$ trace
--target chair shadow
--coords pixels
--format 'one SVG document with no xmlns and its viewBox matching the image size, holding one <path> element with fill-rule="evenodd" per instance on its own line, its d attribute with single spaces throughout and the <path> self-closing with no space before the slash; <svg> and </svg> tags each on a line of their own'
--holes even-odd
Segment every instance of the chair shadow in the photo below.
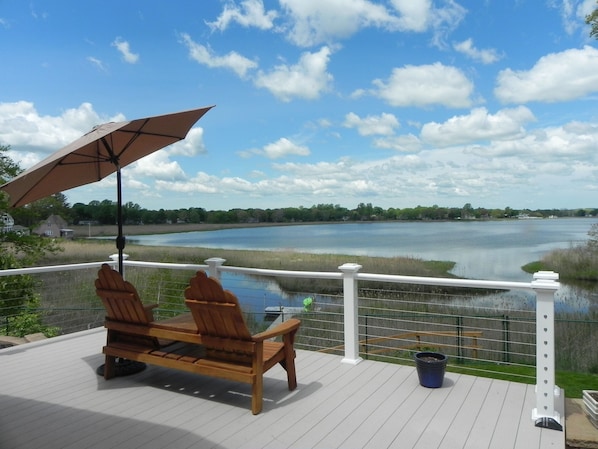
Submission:
<svg viewBox="0 0 598 449">
<path fill-rule="evenodd" d="M 116 377 L 107 381 L 101 376 L 96 374 L 98 390 L 112 390 L 121 388 L 150 387 L 183 395 L 194 397 L 210 402 L 214 402 L 247 409 L 250 413 L 251 405 L 251 385 L 219 378 L 212 377 L 156 366 L 148 365 L 145 370 L 136 374 L 120 377 Z M 264 377 L 263 396 L 263 412 L 292 405 L 295 402 L 306 399 L 309 395 L 321 388 L 322 384 L 318 382 L 312 382 L 305 384 L 299 382 L 295 390 L 289 391 L 286 377 L 270 377 L 267 372 Z M 95 374 L 97 369 L 104 361 L 102 354 L 95 356 L 85 357 L 85 361 Z M 275 367 L 271 370 L 279 370 L 284 374 L 283 367 Z"/>
</svg>

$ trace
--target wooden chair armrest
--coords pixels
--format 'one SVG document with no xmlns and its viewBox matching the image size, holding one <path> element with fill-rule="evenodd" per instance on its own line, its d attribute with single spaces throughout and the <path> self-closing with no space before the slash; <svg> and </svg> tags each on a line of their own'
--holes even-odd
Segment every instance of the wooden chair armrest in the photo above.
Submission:
<svg viewBox="0 0 598 449">
<path fill-rule="evenodd" d="M 252 338 L 253 341 L 264 341 L 278 336 L 296 332 L 301 324 L 300 320 L 292 318 L 280 324 L 273 328 L 260 333 L 254 335 Z"/>
<path fill-rule="evenodd" d="M 152 304 L 148 305 L 143 305 L 148 321 L 153 321 L 153 309 L 159 307 L 159 304 Z"/>
</svg>

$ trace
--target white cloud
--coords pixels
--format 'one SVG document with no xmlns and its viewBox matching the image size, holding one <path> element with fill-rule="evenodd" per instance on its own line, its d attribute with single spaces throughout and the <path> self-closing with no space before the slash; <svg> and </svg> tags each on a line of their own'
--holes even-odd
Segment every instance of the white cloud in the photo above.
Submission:
<svg viewBox="0 0 598 449">
<path fill-rule="evenodd" d="M 394 130 L 400 126 L 399 122 L 393 114 L 387 113 L 383 113 L 377 117 L 372 115 L 362 118 L 352 112 L 346 115 L 343 125 L 348 128 L 356 128 L 361 136 L 378 135 L 384 135 L 386 136 L 394 134 Z"/>
<path fill-rule="evenodd" d="M 432 44 L 440 48 L 444 48 L 446 45 L 445 41 L 450 34 L 460 25 L 467 13 L 467 10 L 453 0 L 448 0 L 444 2 L 442 7 L 433 7 L 428 14 L 429 26 L 433 33 L 432 40 Z M 399 0 L 402 2 L 407 2 L 410 0 Z"/>
<path fill-rule="evenodd" d="M 105 66 L 102 61 L 94 57 L 90 56 L 86 58 L 88 62 L 95 66 L 99 69 L 104 72 L 107 72 L 107 70 Z"/>
<path fill-rule="evenodd" d="M 219 56 L 213 53 L 211 49 L 195 42 L 191 38 L 188 34 L 184 33 L 181 36 L 183 42 L 188 49 L 190 58 L 201 64 L 211 68 L 224 68 L 234 71 L 239 77 L 244 78 L 249 70 L 257 68 L 257 63 L 233 51 L 223 56 Z"/>
<path fill-rule="evenodd" d="M 592 123 L 573 122 L 561 127 L 537 129 L 526 133 L 505 134 L 493 140 L 475 145 L 455 145 L 444 148 L 428 148 L 416 154 L 404 151 L 391 157 L 364 161 L 344 157 L 329 161 L 272 163 L 273 172 L 256 174 L 254 169 L 246 178 L 237 176 L 216 176 L 201 172 L 186 179 L 156 180 L 152 190 L 160 192 L 166 197 L 173 192 L 195 198 L 197 194 L 217 195 L 218 201 L 251 198 L 256 208 L 262 199 L 267 204 L 300 204 L 306 201 L 337 201 L 342 197 L 344 205 L 368 200 L 384 207 L 411 207 L 415 204 L 437 204 L 446 201 L 454 201 L 456 197 L 473 198 L 480 203 L 497 203 L 499 207 L 514 199 L 504 195 L 509 191 L 531 192 L 543 188 L 555 189 L 561 183 L 579 182 L 580 187 L 596 185 L 595 163 L 597 156 L 595 150 L 598 140 L 598 126 Z M 494 114 L 480 114 L 498 122 L 501 114 L 511 117 L 526 116 L 525 108 L 517 108 Z M 403 136 L 391 136 L 379 140 L 402 140 L 404 146 L 418 147 L 418 138 L 410 134 Z M 466 128 L 467 118 L 456 121 L 455 128 Z M 212 201 L 206 195 L 204 203 Z"/>
<path fill-rule="evenodd" d="M 511 69 L 502 70 L 498 75 L 494 93 L 499 100 L 504 103 L 549 102 L 568 101 L 584 97 L 592 93 L 598 92 L 598 49 L 586 45 L 583 49 L 572 49 L 557 53 L 548 54 L 539 59 L 529 71 L 515 71 Z"/>
<path fill-rule="evenodd" d="M 268 30 L 274 27 L 273 22 L 279 14 L 273 10 L 266 12 L 262 0 L 246 0 L 241 2 L 239 7 L 233 3 L 225 5 L 223 10 L 219 17 L 213 22 L 206 22 L 211 29 L 215 29 L 223 31 L 232 23 L 237 23 L 244 27 L 255 27 L 264 30 Z"/>
<path fill-rule="evenodd" d="M 39 12 L 33 7 L 36 6 L 32 3 L 30 4 L 29 4 L 31 16 L 35 19 L 40 19 L 45 20 L 48 18 L 49 14 L 45 11 Z"/>
<path fill-rule="evenodd" d="M 595 0 L 582 0 L 577 7 L 576 12 L 577 17 L 584 23 L 586 16 L 590 15 L 597 6 Z"/>
<path fill-rule="evenodd" d="M 564 28 L 566 33 L 570 35 L 574 34 L 577 30 L 582 29 L 586 30 L 585 17 L 593 11 L 596 7 L 596 0 L 564 0 L 554 1 L 554 0 L 548 4 L 558 9 L 560 13 Z"/>
<path fill-rule="evenodd" d="M 23 150 L 35 152 L 37 156 L 36 162 L 52 152 L 80 137 L 97 125 L 109 121 L 121 121 L 125 119 L 120 115 L 110 118 L 102 117 L 97 114 L 90 103 L 83 103 L 77 108 L 66 109 L 60 116 L 40 116 L 33 103 L 22 101 L 12 103 L 0 103 L 0 144 L 6 145 Z M 31 166 L 23 164 L 23 169 Z M 31 162 L 33 158 L 29 157 L 27 161 Z"/>
<path fill-rule="evenodd" d="M 306 52 L 302 54 L 297 64 L 291 65 L 282 64 L 278 65 L 268 72 L 259 71 L 254 80 L 254 84 L 258 87 L 267 89 L 275 96 L 284 102 L 288 102 L 295 98 L 300 98 L 312 100 L 319 98 L 322 93 L 330 90 L 333 78 L 331 74 L 327 72 L 327 67 L 330 57 L 331 51 L 328 47 L 324 46 L 318 52 L 312 53 Z"/>
<path fill-rule="evenodd" d="M 310 155 L 310 151 L 308 147 L 297 144 L 286 138 L 281 138 L 277 141 L 266 145 L 260 149 L 253 149 L 246 151 L 239 152 L 239 156 L 246 158 L 256 155 L 261 155 L 271 159 L 277 159 L 293 155 L 302 156 L 306 156 Z"/>
<path fill-rule="evenodd" d="M 149 177 L 158 180 L 184 180 L 186 176 L 184 171 L 181 167 L 178 162 L 170 160 L 168 152 L 164 151 L 157 151 L 137 161 L 127 168 L 126 177 L 132 179 L 140 180 Z"/>
<path fill-rule="evenodd" d="M 527 107 L 522 106 L 517 108 L 498 111 L 495 115 L 489 114 L 485 108 L 476 108 L 467 115 L 455 116 L 443 123 L 430 122 L 423 126 L 421 132 L 421 138 L 426 144 L 441 146 L 449 146 L 469 143 L 482 140 L 510 139 L 524 134 L 523 124 L 536 120 L 533 114 Z"/>
<path fill-rule="evenodd" d="M 463 18 L 465 10 L 453 1 L 448 1 L 440 8 L 435 8 L 431 0 L 390 0 L 390 9 L 379 3 L 366 0 L 281 0 L 280 2 L 288 20 L 288 39 L 296 45 L 305 47 L 333 42 L 350 37 L 362 29 L 371 27 L 393 32 L 423 32 L 433 28 L 435 34 L 444 34 L 455 27 Z M 435 36 L 435 42 L 441 39 Z"/>
<path fill-rule="evenodd" d="M 598 145 L 598 125 L 589 123 L 571 122 L 564 125 L 533 130 L 515 139 L 507 139 L 494 141 L 491 145 L 473 147 L 467 150 L 474 154 L 487 157 L 512 157 L 521 156 L 534 162 L 541 161 L 545 163 L 560 161 L 567 161 L 567 163 L 590 163 L 595 166 L 596 153 L 595 149 Z"/>
<path fill-rule="evenodd" d="M 391 0 L 391 3 L 400 15 L 399 22 L 399 29 L 403 31 L 408 31 L 423 32 L 429 27 L 433 14 L 433 5 L 431 0 L 421 0 L 415 2 L 411 0 Z"/>
<path fill-rule="evenodd" d="M 132 64 L 138 63 L 139 58 L 139 54 L 135 53 L 131 51 L 129 42 L 125 41 L 120 37 L 118 37 L 110 44 L 115 47 L 121 54 L 125 62 Z"/>
<path fill-rule="evenodd" d="M 323 118 L 317 120 L 318 126 L 320 126 L 322 128 L 329 128 L 332 126 L 332 122 L 329 119 Z"/>
<path fill-rule="evenodd" d="M 308 148 L 304 146 L 298 145 L 285 138 L 282 138 L 277 141 L 273 143 L 266 145 L 263 149 L 265 156 L 271 159 L 278 159 L 290 155 L 307 156 L 311 153 Z"/>
<path fill-rule="evenodd" d="M 448 107 L 458 108 L 469 107 L 472 103 L 471 97 L 473 90 L 473 84 L 458 68 L 444 65 L 438 62 L 433 64 L 416 66 L 408 65 L 401 68 L 395 68 L 387 81 L 377 79 L 372 82 L 377 88 L 370 93 L 381 98 L 389 104 L 398 107 L 406 107 L 411 106 L 422 107 L 434 105 L 442 105 Z"/>
<path fill-rule="evenodd" d="M 374 140 L 374 146 L 378 148 L 389 149 L 403 153 L 416 153 L 421 151 L 423 147 L 421 140 L 416 136 L 412 134 L 408 134 L 404 135 L 379 138 Z"/>
<path fill-rule="evenodd" d="M 365 0 L 280 0 L 281 5 L 289 17 L 291 24 L 288 36 L 289 40 L 299 46 L 311 46 L 330 42 L 349 37 L 363 27 L 370 26 L 384 27 L 397 22 L 397 18 L 392 16 L 384 6 Z"/>
<path fill-rule="evenodd" d="M 490 64 L 498 61 L 501 57 L 496 50 L 492 49 L 487 49 L 481 50 L 476 48 L 473 43 L 473 41 L 471 38 L 464 41 L 453 44 L 453 48 L 457 51 L 464 54 L 474 60 L 480 62 L 484 64 Z"/>
<path fill-rule="evenodd" d="M 153 154 L 126 168 L 123 178 L 128 199 L 149 195 L 171 198 L 174 192 L 182 204 L 197 200 L 200 193 L 202 207 L 229 209 L 227 201 L 244 205 L 249 197 L 254 206 L 275 204 L 281 207 L 297 204 L 310 204 L 314 201 L 341 203 L 348 206 L 365 201 L 384 207 L 410 207 L 416 204 L 436 204 L 453 201 L 460 195 L 485 206 L 511 204 L 514 197 L 507 196 L 509 191 L 530 192 L 543 188 L 551 191 L 573 185 L 587 189 L 598 184 L 597 162 L 598 125 L 591 122 L 572 121 L 561 126 L 543 127 L 527 130 L 526 126 L 535 120 L 529 108 L 520 106 L 491 113 L 482 108 L 435 123 L 423 124 L 421 134 L 393 135 L 398 130 L 392 114 L 361 116 L 348 114 L 344 123 L 372 138 L 373 147 L 397 151 L 392 157 L 364 160 L 333 156 L 318 148 L 319 157 L 332 159 L 315 162 L 303 157 L 317 150 L 281 137 L 250 154 L 269 158 L 274 162 L 260 166 L 261 174 L 246 164 L 247 177 L 233 176 L 235 164 L 228 164 L 230 174 L 218 176 L 201 172 L 192 176 L 184 172 L 190 168 L 182 159 L 175 160 L 176 155 L 189 156 L 205 152 L 202 128 L 193 128 L 185 141 Z M 98 116 L 91 105 L 86 103 L 55 116 L 41 116 L 30 102 L 0 103 L 0 143 L 12 145 L 11 158 L 27 168 L 51 151 L 79 137 L 93 126 L 109 120 Z M 109 177 L 85 191 L 84 202 L 103 197 L 114 198 L 114 177 Z M 283 163 L 286 156 L 300 156 L 303 162 Z M 121 115 L 112 120 L 124 120 Z"/>
<path fill-rule="evenodd" d="M 396 196 L 398 192 L 405 192 L 409 186 L 421 188 L 427 184 L 418 171 L 430 168 L 421 158 L 410 156 L 402 156 L 375 161 L 359 162 L 346 158 L 333 162 L 307 163 L 303 164 L 295 163 L 273 164 L 277 174 L 268 178 L 255 181 L 238 177 L 219 177 L 201 173 L 186 182 L 157 182 L 156 186 L 164 190 L 192 195 L 199 193 L 212 193 L 227 197 L 238 196 L 256 198 L 305 198 L 315 196 L 319 198 L 337 198 L 340 192 L 349 202 L 352 198 Z M 397 177 L 399 171 L 402 175 Z"/>
<path fill-rule="evenodd" d="M 210 194 L 214 194 L 218 193 L 220 179 L 214 176 L 211 176 L 204 173 L 199 173 L 196 177 L 187 181 L 172 181 L 158 180 L 155 184 L 156 190 L 161 191 L 189 194 L 195 194 L 199 193 Z"/>
<path fill-rule="evenodd" d="M 204 130 L 202 127 L 195 127 L 190 129 L 185 139 L 175 143 L 169 146 L 168 149 L 169 154 L 176 155 L 181 155 L 190 157 L 207 153 L 207 149 L 203 140 Z"/>
</svg>

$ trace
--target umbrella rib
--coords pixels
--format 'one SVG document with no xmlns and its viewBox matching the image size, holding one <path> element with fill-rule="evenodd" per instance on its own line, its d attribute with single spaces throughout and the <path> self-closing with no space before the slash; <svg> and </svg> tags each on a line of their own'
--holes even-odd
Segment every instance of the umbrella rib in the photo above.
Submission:
<svg viewBox="0 0 598 449">
<path fill-rule="evenodd" d="M 59 161 L 57 165 L 61 165 L 65 166 L 70 165 L 79 165 L 88 164 L 90 160 L 102 162 L 112 162 L 112 158 L 99 158 L 94 156 L 82 155 L 77 155 L 82 157 L 83 158 L 87 158 L 88 160 L 69 162 L 63 160 Z"/>
<path fill-rule="evenodd" d="M 172 134 L 159 133 L 155 132 L 149 132 L 145 131 L 141 132 L 141 128 L 139 131 L 127 130 L 121 130 L 122 133 L 129 133 L 136 134 L 136 137 L 142 134 L 144 135 L 158 137 L 163 137 L 182 140 L 180 136 Z"/>
</svg>

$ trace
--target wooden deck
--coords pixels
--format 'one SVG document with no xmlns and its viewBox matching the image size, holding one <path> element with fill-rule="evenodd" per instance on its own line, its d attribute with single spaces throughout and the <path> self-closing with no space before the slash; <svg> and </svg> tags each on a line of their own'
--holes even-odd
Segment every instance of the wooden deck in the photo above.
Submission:
<svg viewBox="0 0 598 449">
<path fill-rule="evenodd" d="M 448 448 L 543 448 L 565 449 L 565 432 L 536 428 L 530 418 L 534 402 L 534 386 L 448 373 L 442 389 L 427 389 L 419 386 L 415 368 L 378 362 L 365 361 L 355 366 L 343 364 L 338 356 L 298 350 L 297 359 L 298 389 L 292 393 L 287 390 L 284 370 L 276 367 L 267 372 L 264 383 L 264 409 L 260 415 L 251 415 L 249 386 L 150 366 L 140 374 L 106 381 L 94 372 L 104 359 L 100 353 L 105 337 L 103 328 L 0 350 L 0 448 L 20 449 L 143 448 L 212 448 L 217 449 L 236 448 Z"/>
</svg>

